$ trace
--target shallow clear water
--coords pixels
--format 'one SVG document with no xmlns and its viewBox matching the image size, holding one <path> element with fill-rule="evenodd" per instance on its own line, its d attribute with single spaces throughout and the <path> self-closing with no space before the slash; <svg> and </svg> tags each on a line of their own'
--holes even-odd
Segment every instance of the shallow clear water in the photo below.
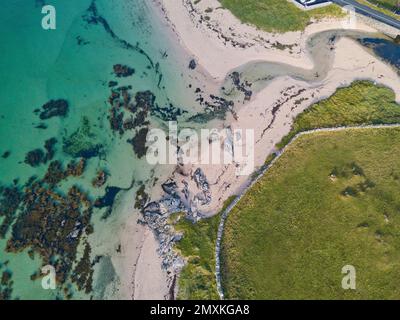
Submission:
<svg viewBox="0 0 400 320">
<path fill-rule="evenodd" d="M 397 44 L 392 41 L 386 39 L 368 38 L 364 38 L 359 40 L 361 44 L 367 47 L 372 49 L 377 55 L 395 67 L 400 71 L 400 44 Z"/>
<path fill-rule="evenodd" d="M 187 75 L 189 61 L 176 44 L 172 43 L 163 23 L 145 0 L 54 0 L 50 3 L 57 9 L 57 30 L 43 30 L 41 26 L 41 10 L 43 3 L 37 0 L 14 0 L 3 3 L 0 12 L 0 28 L 2 32 L 0 68 L 0 156 L 9 151 L 9 157 L 0 158 L 0 186 L 22 185 L 32 176 L 42 177 L 47 169 L 47 164 L 33 168 L 24 162 L 26 153 L 37 148 L 42 148 L 46 140 L 55 137 L 58 141 L 54 158 L 66 165 L 73 157 L 63 151 L 63 141 L 71 136 L 86 120 L 90 133 L 86 137 L 90 143 L 102 145 L 102 155 L 88 159 L 84 175 L 79 178 L 69 178 L 57 187 L 58 191 L 65 194 L 72 185 L 76 184 L 89 193 L 93 200 L 104 195 L 106 186 L 114 186 L 127 189 L 151 178 L 153 168 L 137 157 L 127 140 L 133 137 L 133 132 L 121 136 L 111 131 L 108 117 L 109 106 L 107 100 L 110 94 L 109 81 L 118 81 L 119 86 L 132 85 L 132 93 L 149 90 L 156 96 L 156 103 L 161 106 L 172 105 L 192 112 L 200 108 L 194 102 L 194 93 L 188 89 L 188 82 L 195 84 L 196 80 Z M 39 299 L 63 297 L 62 292 L 42 289 L 40 280 L 33 281 L 29 278 L 42 264 L 40 257 L 36 254 L 34 260 L 28 257 L 27 250 L 17 254 L 5 252 L 5 247 L 12 228 L 4 239 L 0 239 L 0 274 L 6 270 L 12 273 L 13 287 L 12 298 L 32 298 Z M 69 112 L 65 118 L 55 117 L 42 122 L 34 111 L 51 99 L 66 99 L 69 104 Z M 102 231 L 107 230 L 107 222 L 101 221 L 102 226 L 97 227 L 105 210 L 95 210 L 93 218 L 94 233 L 91 237 L 92 242 L 109 241 Z M 127 65 L 135 69 L 135 75 L 125 78 L 117 78 L 112 74 L 114 64 Z M 105 169 L 110 175 L 107 184 L 101 188 L 93 188 L 91 181 L 99 169 Z M 158 117 L 153 117 L 152 126 L 164 121 Z M 71 288 L 75 298 L 86 295 Z M 104 18 L 94 23 L 87 22 L 94 16 Z M 100 267 L 104 269 L 109 259 L 108 252 L 103 252 L 108 257 Z M 104 291 L 104 286 L 94 283 L 94 287 Z M 44 123 L 47 129 L 36 128 Z M 94 296 L 101 297 L 101 293 Z"/>
</svg>

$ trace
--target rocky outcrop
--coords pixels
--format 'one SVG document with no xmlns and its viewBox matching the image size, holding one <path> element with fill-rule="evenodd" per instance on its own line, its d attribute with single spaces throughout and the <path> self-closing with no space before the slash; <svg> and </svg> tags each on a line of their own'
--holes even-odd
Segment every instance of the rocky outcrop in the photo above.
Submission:
<svg viewBox="0 0 400 320">
<path fill-rule="evenodd" d="M 173 249 L 176 242 L 180 241 L 183 235 L 175 231 L 171 225 L 171 215 L 175 213 L 183 213 L 185 218 L 190 220 L 195 223 L 202 218 L 201 207 L 210 203 L 211 199 L 210 185 L 207 178 L 201 168 L 197 168 L 194 172 L 179 164 L 174 174 L 161 185 L 164 192 L 159 200 L 148 202 L 142 207 L 142 217 L 141 222 L 149 226 L 154 232 L 159 242 L 158 252 L 162 258 L 162 268 L 171 274 L 171 282 L 174 275 L 178 273 L 184 265 L 184 259 Z"/>
<path fill-rule="evenodd" d="M 196 69 L 197 65 L 196 61 L 193 59 L 192 59 L 189 64 L 189 69 L 193 70 Z"/>
</svg>

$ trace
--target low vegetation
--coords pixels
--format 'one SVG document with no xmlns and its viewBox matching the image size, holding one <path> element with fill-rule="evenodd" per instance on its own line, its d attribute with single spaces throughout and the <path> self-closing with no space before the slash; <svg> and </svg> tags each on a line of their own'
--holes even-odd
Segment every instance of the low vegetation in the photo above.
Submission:
<svg viewBox="0 0 400 320">
<path fill-rule="evenodd" d="M 400 1 L 398 0 L 358 0 L 356 1 L 360 3 L 368 6 L 372 8 L 388 15 L 392 17 L 400 20 Z"/>
<path fill-rule="evenodd" d="M 220 0 L 223 7 L 229 10 L 244 23 L 252 24 L 261 29 L 270 32 L 283 32 L 304 30 L 306 26 L 316 19 L 320 19 L 328 17 L 342 17 L 344 14 L 341 8 L 336 5 L 331 5 L 307 11 L 301 10 L 292 3 L 285 0 Z"/>
<path fill-rule="evenodd" d="M 400 105 L 396 103 L 394 91 L 384 86 L 378 86 L 371 82 L 367 81 L 356 81 L 347 87 L 339 89 L 332 96 L 313 105 L 295 119 L 291 132 L 277 145 L 280 149 L 289 142 L 299 132 L 311 130 L 317 128 L 326 128 L 343 126 L 371 125 L 400 123 Z"/>
</svg>

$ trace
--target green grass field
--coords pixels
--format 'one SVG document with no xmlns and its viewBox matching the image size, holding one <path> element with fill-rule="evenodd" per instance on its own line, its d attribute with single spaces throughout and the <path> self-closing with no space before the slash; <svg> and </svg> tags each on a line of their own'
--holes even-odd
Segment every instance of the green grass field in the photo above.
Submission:
<svg viewBox="0 0 400 320">
<path fill-rule="evenodd" d="M 175 248 L 187 259 L 187 264 L 183 269 L 180 275 L 179 282 L 179 288 L 178 299 L 187 300 L 200 300 L 219 299 L 216 287 L 215 272 L 215 249 L 218 227 L 220 220 L 220 214 L 211 218 L 202 220 L 196 224 L 182 218 L 178 220 L 179 214 L 172 217 L 171 220 L 174 225 L 175 230 L 183 233 L 184 237 L 177 244 Z M 223 211 L 235 197 L 231 197 L 226 201 L 222 210 Z"/>
<path fill-rule="evenodd" d="M 291 131 L 278 145 L 279 149 L 285 145 L 299 132 L 317 128 L 325 128 L 341 126 L 348 126 L 382 124 L 387 124 L 400 123 L 400 107 L 395 101 L 395 95 L 392 89 L 375 85 L 371 82 L 367 81 L 356 81 L 348 87 L 339 89 L 330 97 L 315 104 L 299 115 L 295 120 Z"/>
<path fill-rule="evenodd" d="M 318 133 L 302 137 L 291 145 L 285 153 L 230 213 L 227 221 L 223 242 L 223 262 L 224 288 L 227 298 L 238 299 L 362 299 L 381 298 L 400 299 L 400 129 L 385 129 L 348 130 L 344 132 Z M 356 268 L 357 290 L 343 290 L 341 286 L 342 276 L 342 267 L 349 264 Z"/>
<path fill-rule="evenodd" d="M 310 23 L 312 19 L 320 19 L 326 17 L 339 17 L 343 16 L 343 11 L 339 6 L 333 5 L 315 9 L 308 11 L 304 11 L 300 9 L 293 4 L 285 0 L 220 0 L 223 7 L 229 10 L 244 23 L 252 24 L 261 29 L 270 32 L 283 32 L 303 30 Z"/>
</svg>

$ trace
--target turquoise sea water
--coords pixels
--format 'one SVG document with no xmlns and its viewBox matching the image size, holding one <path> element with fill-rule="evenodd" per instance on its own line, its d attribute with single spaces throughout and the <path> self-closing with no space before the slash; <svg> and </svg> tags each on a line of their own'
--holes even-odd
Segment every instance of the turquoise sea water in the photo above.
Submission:
<svg viewBox="0 0 400 320">
<path fill-rule="evenodd" d="M 46 172 L 49 163 L 33 167 L 23 162 L 27 152 L 43 147 L 46 139 L 57 138 L 53 160 L 58 160 L 65 166 L 75 157 L 63 150 L 64 142 L 80 128 L 88 129 L 81 138 L 91 145 L 101 145 L 101 154 L 87 159 L 84 175 L 78 178 L 71 177 L 56 186 L 56 192 L 65 195 L 74 184 L 90 195 L 92 200 L 105 195 L 107 186 L 122 188 L 139 187 L 139 182 L 148 180 L 152 173 L 151 168 L 143 160 L 139 160 L 128 140 L 134 136 L 134 130 L 121 135 L 111 130 L 108 118 L 110 106 L 107 101 L 111 91 L 108 81 L 117 81 L 119 86 L 133 86 L 130 91 L 133 96 L 138 92 L 149 90 L 153 93 L 159 106 L 170 106 L 191 112 L 200 107 L 193 103 L 194 93 L 188 89 L 190 78 L 186 75 L 189 61 L 170 40 L 162 22 L 145 0 L 52 0 L 51 4 L 57 9 L 57 30 L 43 30 L 41 26 L 41 8 L 48 1 L 30 0 L 8 0 L 3 3 L 0 12 L 0 28 L 2 36 L 0 47 L 1 56 L 0 61 L 0 155 L 10 154 L 0 158 L 0 187 L 17 186 L 22 191 L 29 178 L 35 176 L 40 179 Z M 42 290 L 40 278 L 32 281 L 30 277 L 44 262 L 36 251 L 32 260 L 27 253 L 29 247 L 18 253 L 6 252 L 5 247 L 13 232 L 10 227 L 7 234 L 0 242 L 0 277 L 5 272 L 11 275 L 12 298 L 28 299 L 65 298 L 61 290 Z M 52 99 L 64 99 L 68 101 L 69 111 L 67 116 L 41 120 L 34 111 Z M 106 230 L 106 223 L 101 218 L 107 209 L 94 209 L 92 216 L 94 231 L 92 237 L 108 239 L 109 235 L 96 234 L 102 230 Z M 126 65 L 136 70 L 133 76 L 118 79 L 113 73 L 114 64 Z M 101 168 L 109 174 L 107 182 L 102 188 L 94 188 L 91 182 Z M 65 284 L 73 294 L 72 298 L 89 297 L 83 291 L 79 292 L 74 285 Z M 151 119 L 151 125 L 158 125 L 168 119 L 155 115 Z M 104 291 L 104 286 L 94 283 L 94 287 Z M 77 254 L 82 254 L 83 250 L 80 246 Z M 102 292 L 93 295 L 101 298 Z M 101 220 L 103 226 L 96 229 Z M 103 279 L 94 279 L 100 283 Z"/>
</svg>

